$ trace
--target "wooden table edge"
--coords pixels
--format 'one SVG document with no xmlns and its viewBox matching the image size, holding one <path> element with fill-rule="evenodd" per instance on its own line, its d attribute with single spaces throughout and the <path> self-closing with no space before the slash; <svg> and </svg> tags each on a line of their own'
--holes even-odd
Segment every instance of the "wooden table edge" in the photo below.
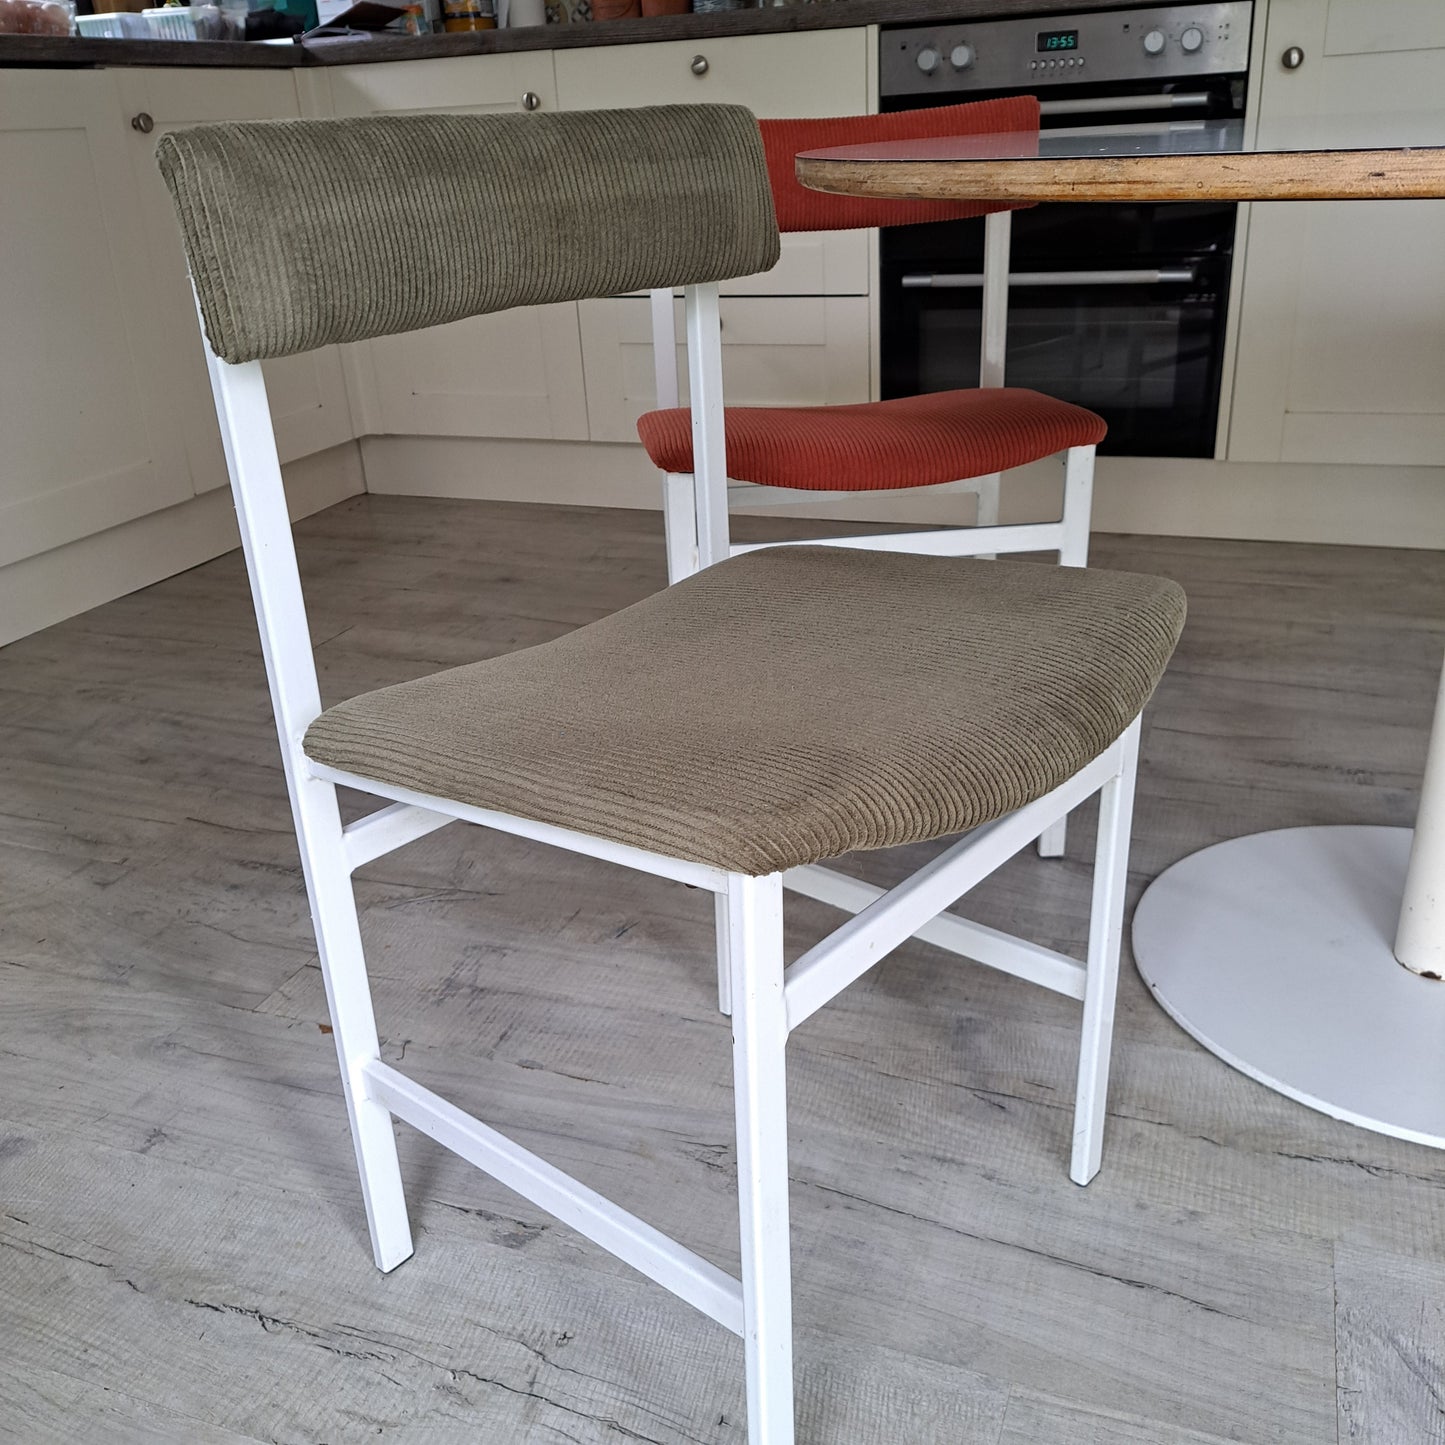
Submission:
<svg viewBox="0 0 1445 1445">
<path fill-rule="evenodd" d="M 1445 197 L 1445 147 L 1414 149 L 1351 150 L 999 159 L 877 160 L 798 156 L 795 168 L 800 183 L 813 190 L 873 198 L 1042 202 L 1237 200 L 1418 199 Z"/>
</svg>

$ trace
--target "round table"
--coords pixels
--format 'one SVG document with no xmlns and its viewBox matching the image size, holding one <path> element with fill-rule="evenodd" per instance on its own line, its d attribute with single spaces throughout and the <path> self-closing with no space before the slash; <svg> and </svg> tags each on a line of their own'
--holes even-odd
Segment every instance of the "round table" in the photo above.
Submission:
<svg viewBox="0 0 1445 1445">
<path fill-rule="evenodd" d="M 1169 868 L 1147 890 L 1135 914 L 1133 940 L 1137 967 L 1165 1010 L 1207 1049 L 1260 1082 L 1329 1115 L 1397 1137 L 1445 1148 L 1445 898 L 1445 676 L 1443 671 L 1415 830 L 1373 827 L 1292 828 L 1237 838 L 1200 851 Z M 1050 138 L 1048 132 L 905 141 L 803 153 L 796 162 L 798 180 L 816 190 L 877 198 L 1038 202 L 1445 198 L 1445 146 L 1355 149 L 1304 144 L 1245 149 L 1237 121 L 1123 136 Z"/>
</svg>

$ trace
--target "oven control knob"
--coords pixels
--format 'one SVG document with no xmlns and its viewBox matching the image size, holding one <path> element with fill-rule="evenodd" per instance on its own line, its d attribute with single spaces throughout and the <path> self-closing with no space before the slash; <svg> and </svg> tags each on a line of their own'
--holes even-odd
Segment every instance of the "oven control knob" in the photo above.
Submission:
<svg viewBox="0 0 1445 1445">
<path fill-rule="evenodd" d="M 1151 56 L 1157 56 L 1163 53 L 1166 43 L 1164 33 L 1156 28 L 1146 33 L 1143 38 L 1143 46 L 1145 53 Z"/>
<path fill-rule="evenodd" d="M 953 47 L 950 54 L 950 61 L 955 70 L 962 71 L 967 69 L 973 65 L 975 57 L 973 46 L 966 44 L 960 44 Z"/>
<path fill-rule="evenodd" d="M 1185 53 L 1192 54 L 1200 50 L 1204 41 L 1203 31 L 1196 26 L 1190 26 L 1184 30 L 1180 37 L 1180 44 Z"/>
<path fill-rule="evenodd" d="M 919 69 L 925 74 L 931 74 L 938 68 L 941 58 L 940 52 L 932 46 L 926 46 L 917 53 L 916 62 Z"/>
</svg>

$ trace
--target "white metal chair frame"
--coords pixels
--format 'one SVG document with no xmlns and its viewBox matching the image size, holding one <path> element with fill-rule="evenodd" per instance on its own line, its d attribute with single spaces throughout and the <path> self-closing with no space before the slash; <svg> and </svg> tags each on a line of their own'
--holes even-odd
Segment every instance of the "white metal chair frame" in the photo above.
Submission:
<svg viewBox="0 0 1445 1445">
<path fill-rule="evenodd" d="M 413 1252 L 392 1120 L 404 1120 L 684 1299 L 744 1339 L 750 1445 L 790 1445 L 794 1438 L 785 1054 L 789 1033 L 897 946 L 914 936 L 1083 1002 L 1083 1025 L 1070 1174 L 1087 1184 L 1100 1164 L 1139 727 L 1138 719 L 1103 753 L 1050 794 L 965 836 L 900 885 L 886 892 L 816 865 L 758 878 L 665 856 L 559 827 L 413 792 L 315 763 L 302 749 L 305 732 L 322 707 L 261 364 L 225 364 L 206 346 L 210 373 L 258 621 L 376 1265 L 390 1271 Z M 456 820 L 493 828 L 711 891 L 719 900 L 721 960 L 731 1007 L 742 1271 L 740 1280 L 466 1113 L 381 1059 L 351 876 L 357 868 Z M 1096 791 L 1101 805 L 1086 963 L 942 911 Z M 717 286 L 687 289 L 688 352 L 694 380 L 693 437 L 703 476 L 721 473 L 723 430 Z M 782 893 L 787 886 L 854 915 L 785 970 L 783 954 Z M 376 796 L 386 806 L 343 827 L 335 790 L 340 784 Z M 710 557 L 718 555 L 727 522 L 713 507 L 699 512 L 699 531 Z"/>
<path fill-rule="evenodd" d="M 889 497 L 971 493 L 977 496 L 975 525 L 897 533 L 804 539 L 806 543 L 934 555 L 990 557 L 1007 553 L 1055 551 L 1062 566 L 1087 566 L 1096 447 L 1092 444 L 1070 448 L 1063 454 L 1064 476 L 1060 519 L 1054 522 L 1004 525 L 998 522 L 1001 474 L 994 473 L 924 487 L 889 489 Z M 663 473 L 663 508 L 670 584 L 724 558 L 765 546 L 803 543 L 737 544 L 730 539 L 729 512 L 734 505 L 754 508 L 845 501 L 876 493 L 778 488 L 727 479 L 726 467 L 706 473 L 694 455 L 694 473 Z M 980 388 L 1004 387 L 1012 211 L 999 211 L 986 214 L 980 355 Z M 650 291 L 654 366 L 658 409 L 681 405 L 672 290 Z M 1065 854 L 1067 821 L 1061 818 L 1038 838 L 1039 856 L 1060 857 Z"/>
</svg>

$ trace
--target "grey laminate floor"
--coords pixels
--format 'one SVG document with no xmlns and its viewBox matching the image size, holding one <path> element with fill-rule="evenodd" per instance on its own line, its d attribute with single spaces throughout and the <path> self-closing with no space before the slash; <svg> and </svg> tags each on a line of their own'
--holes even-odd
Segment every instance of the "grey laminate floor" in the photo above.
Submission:
<svg viewBox="0 0 1445 1445">
<path fill-rule="evenodd" d="M 401 1141 L 419 1249 L 387 1278 L 372 1269 L 242 569 L 233 555 L 10 647 L 0 666 L 0 1439 L 27 1442 L 695 1442 L 742 1442 L 740 1349 L 735 1339 L 408 1130 Z M 1125 970 L 1104 1173 L 1087 1191 L 1066 1180 L 1076 1006 L 915 944 L 904 948 L 796 1035 L 790 1050 L 801 1441 L 1082 1445 L 1445 1441 L 1445 1157 L 1327 1121 L 1237 1076 L 1182 1036 Z M 708 897 L 517 841 L 450 829 L 366 869 L 360 889 L 386 1055 L 632 1208 L 735 1268 L 727 1031 L 713 1007 Z M 1191 592 L 1191 625 L 1150 716 L 1139 797 L 1132 892 L 1181 854 L 1238 832 L 1287 824 L 1410 821 L 1445 619 L 1445 564 L 1434 553 L 1103 537 L 1095 560 L 1175 575 Z M 656 515 L 363 497 L 299 528 L 327 698 L 551 637 L 661 585 Z M 1064 948 L 1083 938 L 1088 820 L 1062 865 L 1022 856 L 977 894 L 972 912 Z M 793 901 L 789 932 L 797 948 L 838 920 L 819 906 Z M 903 871 L 899 857 L 875 854 L 855 865 L 881 880 Z"/>
</svg>

